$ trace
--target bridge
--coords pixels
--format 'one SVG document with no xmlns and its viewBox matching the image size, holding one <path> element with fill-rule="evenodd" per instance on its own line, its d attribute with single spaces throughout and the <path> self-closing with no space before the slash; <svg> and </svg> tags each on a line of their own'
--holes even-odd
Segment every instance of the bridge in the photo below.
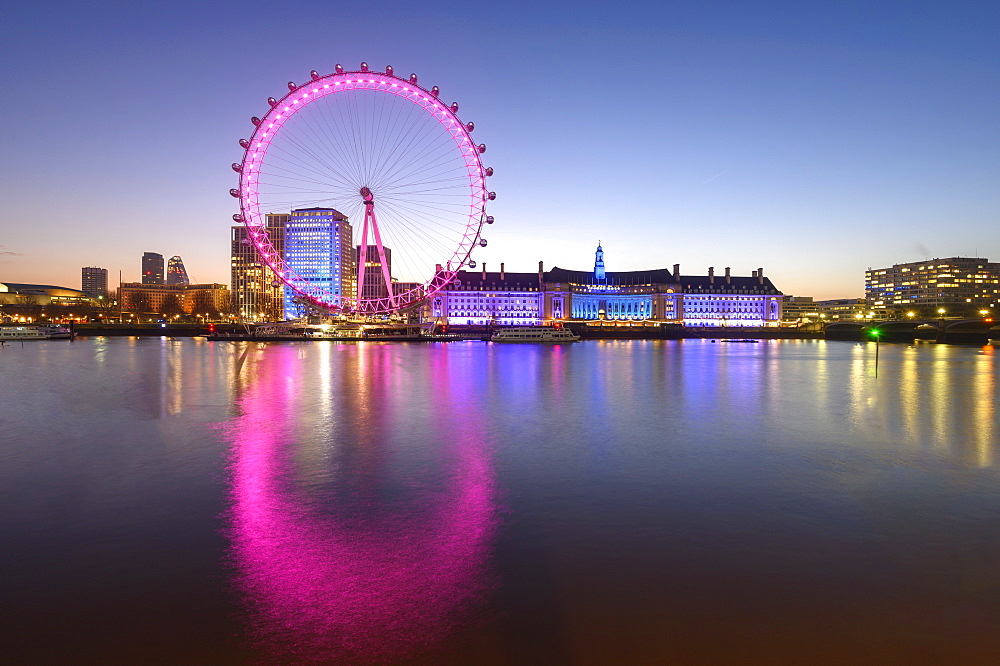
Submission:
<svg viewBox="0 0 1000 666">
<path fill-rule="evenodd" d="M 911 342 L 916 338 L 932 340 L 940 343 L 989 345 L 992 340 L 1000 344 L 1000 326 L 991 319 L 936 319 L 914 320 L 855 321 L 831 322 L 824 327 L 825 338 L 836 340 L 863 340 L 872 338 L 872 334 L 877 332 L 879 340 L 887 342 Z"/>
</svg>

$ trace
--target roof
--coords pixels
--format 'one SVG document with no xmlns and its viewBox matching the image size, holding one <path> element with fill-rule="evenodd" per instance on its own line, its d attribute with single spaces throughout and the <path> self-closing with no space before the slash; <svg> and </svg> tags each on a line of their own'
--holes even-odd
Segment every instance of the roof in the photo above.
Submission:
<svg viewBox="0 0 1000 666">
<path fill-rule="evenodd" d="M 725 276 L 715 275 L 713 283 L 707 276 L 680 276 L 680 288 L 687 293 L 700 291 L 714 293 L 753 292 L 777 295 L 781 295 L 780 291 L 775 287 L 767 277 L 763 277 L 763 285 L 757 277 L 746 277 L 732 276 L 727 284 Z"/>
<path fill-rule="evenodd" d="M 498 291 L 538 290 L 539 286 L 538 273 L 529 273 L 503 272 L 503 279 L 500 272 L 467 271 L 463 270 L 456 273 L 455 280 L 459 282 L 461 286 L 455 286 L 454 282 L 446 286 L 446 290 L 458 291 L 465 290 L 489 290 L 494 289 Z"/>
<path fill-rule="evenodd" d="M 9 289 L 9 292 L 16 292 L 28 294 L 43 295 L 68 296 L 87 296 L 84 291 L 59 286 L 4 282 L 3 284 Z M 65 292 L 52 294 L 48 292 Z"/>
<path fill-rule="evenodd" d="M 593 271 L 577 271 L 555 267 L 545 273 L 545 282 L 586 284 L 640 285 L 674 283 L 673 274 L 670 269 L 658 269 L 642 271 L 632 271 L 606 272 L 606 278 L 603 282 L 596 279 Z"/>
</svg>

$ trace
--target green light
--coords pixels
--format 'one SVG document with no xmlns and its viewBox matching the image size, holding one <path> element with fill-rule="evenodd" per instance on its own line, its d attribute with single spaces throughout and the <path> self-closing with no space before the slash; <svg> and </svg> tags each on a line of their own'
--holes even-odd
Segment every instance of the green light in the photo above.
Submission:
<svg viewBox="0 0 1000 666">
<path fill-rule="evenodd" d="M 877 340 L 880 334 L 880 331 L 876 330 L 871 330 L 869 333 L 870 337 Z"/>
</svg>

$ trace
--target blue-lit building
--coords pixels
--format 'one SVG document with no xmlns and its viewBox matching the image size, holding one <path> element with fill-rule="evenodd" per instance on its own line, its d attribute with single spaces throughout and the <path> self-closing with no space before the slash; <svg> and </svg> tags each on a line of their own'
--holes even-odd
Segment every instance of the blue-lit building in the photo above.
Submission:
<svg viewBox="0 0 1000 666">
<path fill-rule="evenodd" d="M 324 299 L 336 301 L 338 296 L 351 298 L 355 296 L 357 274 L 351 226 L 347 217 L 338 211 L 330 208 L 309 208 L 293 210 L 286 221 L 284 235 L 284 259 L 289 272 L 305 282 L 308 290 L 315 289 L 317 295 Z M 284 298 L 285 319 L 293 319 L 307 315 L 307 308 L 296 298 L 297 294 L 286 286 Z"/>
<path fill-rule="evenodd" d="M 718 277 L 710 267 L 707 275 L 682 275 L 678 263 L 673 268 L 642 271 L 610 272 L 605 269 L 603 248 L 598 244 L 593 271 L 577 271 L 557 268 L 545 272 L 540 262 L 538 273 L 506 273 L 502 263 L 500 273 L 461 271 L 454 282 L 431 300 L 430 316 L 452 324 L 537 325 L 552 321 L 655 321 L 682 324 L 686 326 L 777 326 L 781 316 L 783 296 L 759 268 L 749 277 L 732 275 L 729 267 Z"/>
</svg>

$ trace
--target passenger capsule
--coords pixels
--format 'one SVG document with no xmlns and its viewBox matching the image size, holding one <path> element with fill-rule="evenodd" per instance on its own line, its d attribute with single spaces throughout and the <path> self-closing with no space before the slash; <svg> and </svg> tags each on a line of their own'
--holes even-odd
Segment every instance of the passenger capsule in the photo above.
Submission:
<svg viewBox="0 0 1000 666">
<path fill-rule="evenodd" d="M 431 90 L 431 94 L 436 97 L 438 96 L 440 92 L 439 87 L 435 86 L 433 86 Z"/>
<path fill-rule="evenodd" d="M 417 75 L 415 73 L 411 73 L 410 77 L 409 78 L 410 83 L 415 84 L 417 83 L 418 79 Z"/>
<path fill-rule="evenodd" d="M 249 140 L 245 139 L 239 139 L 239 144 L 242 148 L 247 149 L 249 148 L 250 144 Z"/>
<path fill-rule="evenodd" d="M 237 213 L 232 216 L 233 221 L 239 223 L 243 223 L 244 219 L 243 215 L 241 213 Z"/>
<path fill-rule="evenodd" d="M 234 171 L 238 173 L 242 173 L 242 165 L 239 163 L 233 163 L 232 162 L 231 167 Z"/>
<path fill-rule="evenodd" d="M 230 195 L 234 197 L 235 198 L 240 198 L 241 194 L 240 190 L 235 188 L 229 190 Z"/>
<path fill-rule="evenodd" d="M 279 280 L 275 280 L 271 282 L 271 286 L 276 288 L 281 286 L 282 284 Z"/>
<path fill-rule="evenodd" d="M 385 71 L 386 75 L 393 76 L 394 74 L 394 69 L 391 65 L 387 65 Z"/>
<path fill-rule="evenodd" d="M 468 132 L 470 132 L 474 131 L 475 127 L 474 123 L 470 121 L 466 124 L 466 128 Z"/>
<path fill-rule="evenodd" d="M 489 192 L 488 195 L 488 199 L 492 201 L 493 199 L 494 201 L 496 197 L 496 193 L 494 192 Z"/>
<path fill-rule="evenodd" d="M 457 113 L 459 109 L 459 105 L 457 102 L 453 102 L 450 107 L 451 110 L 453 114 L 457 114 Z"/>
<path fill-rule="evenodd" d="M 311 70 L 310 72 L 310 76 L 312 80 L 318 80 L 320 77 L 319 73 L 315 70 Z"/>
<path fill-rule="evenodd" d="M 251 239 L 247 238 L 243 238 L 240 243 L 244 245 L 245 246 L 250 246 L 252 243 Z"/>
<path fill-rule="evenodd" d="M 368 64 L 365 62 L 360 63 L 361 72 L 366 72 L 366 74 L 369 70 Z"/>
<path fill-rule="evenodd" d="M 343 66 L 340 64 L 336 64 L 335 67 L 335 72 L 339 74 L 344 72 Z"/>
<path fill-rule="evenodd" d="M 477 148 L 480 154 L 482 154 L 486 152 L 486 145 L 484 144 L 479 144 Z"/>
<path fill-rule="evenodd" d="M 488 224 L 492 225 L 494 222 L 494 217 L 492 216 L 487 216 L 485 219 L 486 224 Z"/>
<path fill-rule="evenodd" d="M 491 167 L 487 167 L 485 170 L 485 175 L 488 176 L 492 176 L 494 173 L 494 169 Z"/>
<path fill-rule="evenodd" d="M 480 238 L 479 243 L 480 246 L 482 247 L 486 247 L 487 245 L 487 240 L 484 238 Z"/>
<path fill-rule="evenodd" d="M 277 101 L 276 99 L 272 97 L 268 97 L 267 99 L 267 103 L 272 107 L 276 106 L 278 102 Z"/>
<path fill-rule="evenodd" d="M 288 81 L 287 86 L 290 91 L 294 91 L 296 90 L 298 86 L 293 82 L 289 82 Z"/>
<path fill-rule="evenodd" d="M 476 261 L 472 260 L 470 260 L 468 266 L 473 269 L 476 268 L 477 264 Z"/>
<path fill-rule="evenodd" d="M 256 126 L 259 126 L 261 122 L 261 119 L 255 116 L 251 117 L 251 123 Z"/>
</svg>

